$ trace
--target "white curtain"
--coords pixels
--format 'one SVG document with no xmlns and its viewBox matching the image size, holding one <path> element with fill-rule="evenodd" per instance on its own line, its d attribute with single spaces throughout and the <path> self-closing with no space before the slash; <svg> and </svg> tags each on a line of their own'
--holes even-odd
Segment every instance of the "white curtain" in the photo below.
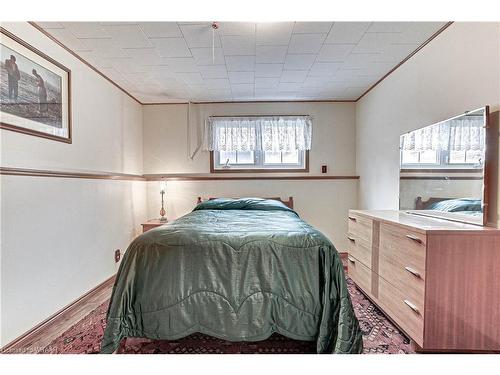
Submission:
<svg viewBox="0 0 500 375">
<path fill-rule="evenodd" d="M 454 151 L 484 150 L 484 141 L 485 137 L 484 120 L 482 116 L 471 116 L 448 121 L 439 124 L 433 125 L 407 133 L 401 137 L 401 147 L 404 150 L 417 151 L 437 151 L 441 150 Z"/>
<path fill-rule="evenodd" d="M 206 122 L 205 141 L 205 149 L 211 151 L 253 151 L 257 150 L 272 151 L 282 151 L 286 152 L 300 150 L 310 150 L 311 146 L 312 132 L 312 121 L 310 116 L 268 116 L 266 117 L 209 117 Z"/>
</svg>

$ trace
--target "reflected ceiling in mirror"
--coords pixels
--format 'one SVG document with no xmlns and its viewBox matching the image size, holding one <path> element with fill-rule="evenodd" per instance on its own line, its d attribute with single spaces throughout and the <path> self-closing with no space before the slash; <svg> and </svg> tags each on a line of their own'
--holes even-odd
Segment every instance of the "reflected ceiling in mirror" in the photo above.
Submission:
<svg viewBox="0 0 500 375">
<path fill-rule="evenodd" d="M 488 106 L 452 118 L 444 121 L 403 134 L 400 138 L 400 210 L 405 210 L 412 213 L 471 223 L 481 225 L 485 224 L 484 177 L 484 171 L 486 143 L 486 128 L 488 112 Z"/>
</svg>

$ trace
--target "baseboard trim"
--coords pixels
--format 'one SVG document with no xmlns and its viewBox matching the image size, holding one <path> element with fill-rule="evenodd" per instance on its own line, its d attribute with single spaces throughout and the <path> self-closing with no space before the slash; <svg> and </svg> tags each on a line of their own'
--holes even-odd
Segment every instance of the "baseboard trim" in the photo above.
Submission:
<svg viewBox="0 0 500 375">
<path fill-rule="evenodd" d="M 45 331 L 57 325 L 58 322 L 68 317 L 80 306 L 85 304 L 97 294 L 107 288 L 110 288 L 114 283 L 116 274 L 115 274 L 90 290 L 74 301 L 64 307 L 43 321 L 6 345 L 0 349 L 0 353 L 20 353 L 26 347 L 28 343 L 33 341 L 38 336 Z"/>
</svg>

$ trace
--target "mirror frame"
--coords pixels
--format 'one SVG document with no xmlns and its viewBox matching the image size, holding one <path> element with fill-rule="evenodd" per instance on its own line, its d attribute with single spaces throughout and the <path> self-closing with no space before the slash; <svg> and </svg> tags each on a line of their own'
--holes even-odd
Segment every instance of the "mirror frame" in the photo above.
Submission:
<svg viewBox="0 0 500 375">
<path fill-rule="evenodd" d="M 500 116 L 498 110 L 491 117 L 488 104 L 486 106 L 478 108 L 433 124 L 427 126 L 435 125 L 458 118 L 469 113 L 484 110 L 485 126 L 485 158 L 483 166 L 483 175 L 482 198 L 483 213 L 481 222 L 468 220 L 457 215 L 457 217 L 448 213 L 443 213 L 421 210 L 401 210 L 407 213 L 458 222 L 482 226 L 496 226 L 497 218 L 496 207 L 497 201 L 497 197 L 495 193 L 498 189 L 498 157 L 499 127 L 498 120 Z M 400 152 L 399 191 L 401 191 L 401 174 L 403 169 L 401 167 L 401 154 Z M 399 193 L 399 202 L 401 198 L 401 194 Z M 494 207 L 490 208 L 495 203 Z"/>
</svg>

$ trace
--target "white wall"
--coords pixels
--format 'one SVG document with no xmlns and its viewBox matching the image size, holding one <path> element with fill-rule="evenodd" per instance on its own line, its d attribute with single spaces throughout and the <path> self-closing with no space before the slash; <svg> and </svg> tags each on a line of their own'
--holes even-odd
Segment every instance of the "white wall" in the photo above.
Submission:
<svg viewBox="0 0 500 375">
<path fill-rule="evenodd" d="M 356 110 L 356 148 L 357 172 L 360 176 L 359 193 L 359 207 L 363 209 L 398 209 L 399 158 L 399 136 L 403 133 L 488 104 L 492 113 L 500 108 L 500 23 L 465 23 L 459 22 L 453 24 L 389 76 L 357 103 Z"/>
<path fill-rule="evenodd" d="M 1 281 L 0 297 L 1 307 L 0 346 L 4 345 L 111 276 L 117 270 L 113 259 L 114 249 L 124 249 L 140 229 L 140 223 L 145 217 L 146 182 L 13 176 L 0 176 L 1 202 Z M 2 167 L 142 174 L 142 110 L 141 106 L 27 23 L 1 23 L 5 28 L 72 70 L 72 120 L 73 144 L 68 144 L 4 130 L 0 130 L 1 162 Z"/>
<path fill-rule="evenodd" d="M 149 174 L 174 173 L 209 173 L 209 152 L 202 151 L 191 160 L 188 156 L 196 147 L 201 138 L 201 126 L 208 115 L 293 114 L 308 114 L 313 116 L 313 142 L 310 154 L 310 175 L 321 174 L 321 165 L 326 164 L 330 175 L 355 175 L 355 103 L 227 103 L 197 105 L 191 107 L 191 119 L 189 128 L 187 121 L 187 105 L 161 105 L 147 106 L 143 107 L 144 141 L 144 173 Z M 297 211 L 304 219 L 314 225 L 330 238 L 340 251 L 346 248 L 347 210 L 356 206 L 357 196 L 357 180 L 305 180 L 299 181 L 257 180 L 255 181 L 210 181 L 176 182 L 169 183 L 167 189 L 167 215 L 169 219 L 174 219 L 187 213 L 195 206 L 197 196 L 209 197 L 226 196 L 281 196 L 283 199 L 293 195 Z M 158 183 L 150 182 L 148 190 L 148 218 L 158 217 L 159 204 Z"/>
</svg>

